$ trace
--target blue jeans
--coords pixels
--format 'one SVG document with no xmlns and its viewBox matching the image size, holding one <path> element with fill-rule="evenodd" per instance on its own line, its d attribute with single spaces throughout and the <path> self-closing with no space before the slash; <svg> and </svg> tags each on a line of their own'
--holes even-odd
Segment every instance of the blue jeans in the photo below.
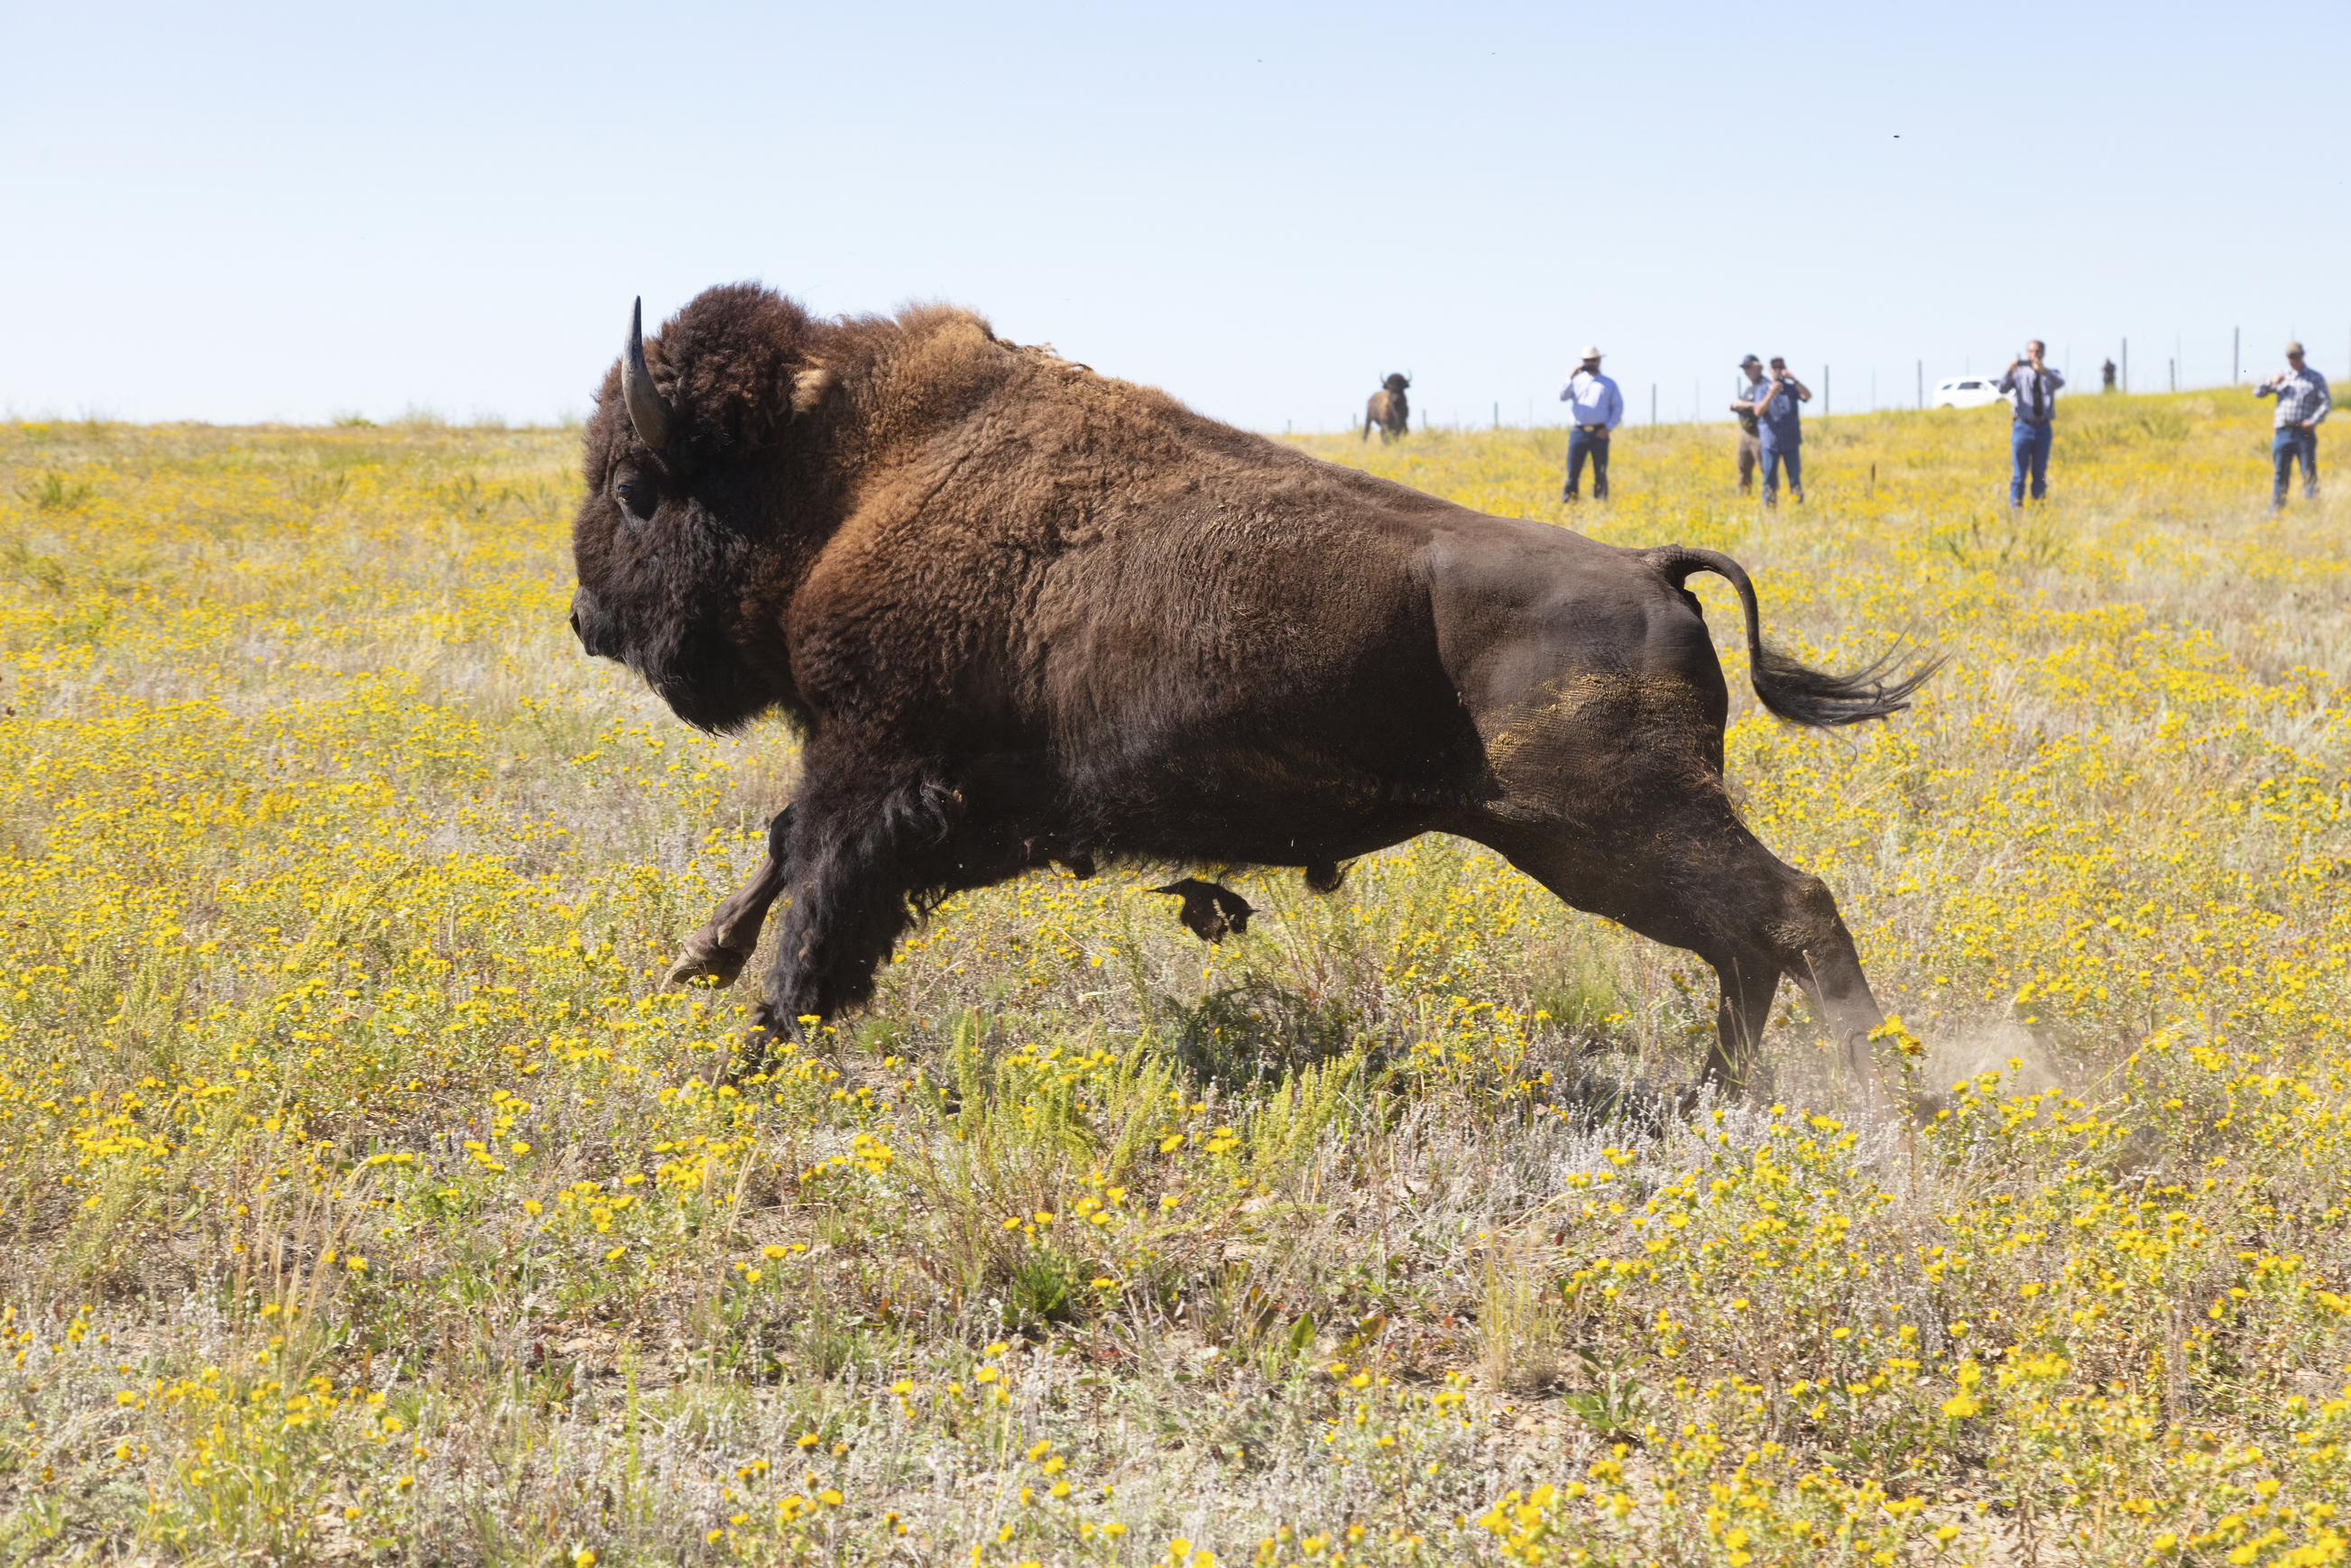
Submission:
<svg viewBox="0 0 2351 1568">
<path fill-rule="evenodd" d="M 2023 501 L 2029 471 L 2032 499 L 2045 499 L 2047 469 L 2053 427 L 2045 422 L 2037 425 L 2020 419 L 2011 423 L 2012 470 L 2009 494 L 2010 504 L 2016 507 Z"/>
<path fill-rule="evenodd" d="M 2273 458 L 2274 470 L 2273 507 L 2282 507 L 2286 499 L 2289 481 L 2297 455 L 2301 463 L 2304 482 L 2304 492 L 2306 498 L 2314 498 L 2317 493 L 2316 434 L 2314 429 L 2279 428 L 2275 431 L 2273 446 Z"/>
<path fill-rule="evenodd" d="M 1765 506 L 1776 505 L 1779 470 L 1783 466 L 1791 494 L 1800 503 L 1802 498 L 1801 474 L 1801 444 L 1779 446 L 1766 432 L 1760 441 L 1760 455 L 1762 476 L 1762 497 Z"/>
<path fill-rule="evenodd" d="M 1608 495 L 1607 469 L 1610 444 L 1605 438 L 1578 426 L 1570 431 L 1568 445 L 1568 469 L 1562 498 L 1571 501 L 1578 499 L 1583 468 L 1588 456 L 1593 468 L 1593 492 L 1594 499 L 1605 499 Z"/>
</svg>

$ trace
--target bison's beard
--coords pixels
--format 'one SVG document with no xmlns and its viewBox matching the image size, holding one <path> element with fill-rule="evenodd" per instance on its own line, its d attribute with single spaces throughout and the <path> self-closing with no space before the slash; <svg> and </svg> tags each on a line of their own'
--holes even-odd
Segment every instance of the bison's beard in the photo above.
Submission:
<svg viewBox="0 0 2351 1568">
<path fill-rule="evenodd" d="M 680 634 L 629 650 L 623 656 L 681 719 L 706 732 L 722 733 L 741 729 L 772 705 L 776 697 L 713 629 L 693 625 Z"/>
</svg>

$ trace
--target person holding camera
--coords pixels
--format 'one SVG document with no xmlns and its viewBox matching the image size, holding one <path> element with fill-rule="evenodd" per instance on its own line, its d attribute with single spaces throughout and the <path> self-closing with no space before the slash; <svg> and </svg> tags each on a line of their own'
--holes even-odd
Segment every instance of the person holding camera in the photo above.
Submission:
<svg viewBox="0 0 2351 1568">
<path fill-rule="evenodd" d="M 1744 495 L 1752 491 L 1755 471 L 1760 462 L 1760 425 L 1756 412 L 1756 401 L 1766 385 L 1761 379 L 1762 365 L 1760 359 L 1750 353 L 1740 362 L 1741 386 L 1739 398 L 1728 405 L 1737 417 L 1740 429 L 1737 455 L 1740 492 Z"/>
<path fill-rule="evenodd" d="M 2303 345 L 2296 340 L 2285 346 L 2290 372 L 2280 372 L 2254 387 L 2254 396 L 2277 398 L 2273 449 L 2274 479 L 2272 512 L 2281 510 L 2285 504 L 2290 478 L 2297 457 L 2302 465 L 2305 499 L 2316 499 L 2316 427 L 2331 411 L 2331 397 L 2325 377 L 2305 365 Z"/>
<path fill-rule="evenodd" d="M 2064 385 L 2064 377 L 2044 364 L 2045 344 L 2037 340 L 2028 341 L 2022 355 L 2012 361 L 1996 388 L 2012 398 L 2011 447 L 2012 469 L 2008 503 L 2013 507 L 2022 505 L 2029 471 L 2031 497 L 2037 502 L 2045 498 L 2047 465 L 2051 450 L 2054 401 L 2057 391 Z"/>
<path fill-rule="evenodd" d="M 1801 476 L 1801 424 L 1798 402 L 1811 401 L 1810 390 L 1787 371 L 1784 359 L 1776 355 L 1771 361 L 1768 382 L 1758 383 L 1750 400 L 1759 425 L 1759 457 L 1763 475 L 1762 501 L 1767 507 L 1777 506 L 1779 473 L 1783 467 L 1792 498 L 1800 506 L 1803 501 Z"/>
<path fill-rule="evenodd" d="M 1583 351 L 1581 366 L 1563 387 L 1559 399 L 1570 404 L 1573 424 L 1569 435 L 1567 474 L 1562 499 L 1572 504 L 1579 500 L 1582 473 L 1588 456 L 1593 470 L 1593 497 L 1601 501 L 1608 497 L 1607 469 L 1611 432 L 1621 423 L 1625 405 L 1616 383 L 1600 371 L 1602 354 L 1596 346 L 1586 346 Z"/>
</svg>

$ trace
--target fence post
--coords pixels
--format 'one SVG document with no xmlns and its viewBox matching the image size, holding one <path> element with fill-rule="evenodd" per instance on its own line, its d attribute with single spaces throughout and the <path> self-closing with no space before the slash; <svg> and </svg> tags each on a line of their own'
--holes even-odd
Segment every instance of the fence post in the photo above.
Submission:
<svg viewBox="0 0 2351 1568">
<path fill-rule="evenodd" d="M 2128 350 L 2127 338 L 2122 339 L 2120 376 L 2123 392 L 2127 394 L 2130 389 Z"/>
<path fill-rule="evenodd" d="M 1830 366 L 1824 363 L 1823 372 L 1823 420 L 1829 417 L 1832 411 L 1832 400 L 1830 396 Z"/>
<path fill-rule="evenodd" d="M 2241 328 L 2232 328 L 2231 383 L 2236 383 L 2240 379 Z"/>
<path fill-rule="evenodd" d="M 1917 405 L 1919 412 L 1924 410 L 1923 370 L 1923 359 L 1917 362 Z"/>
</svg>

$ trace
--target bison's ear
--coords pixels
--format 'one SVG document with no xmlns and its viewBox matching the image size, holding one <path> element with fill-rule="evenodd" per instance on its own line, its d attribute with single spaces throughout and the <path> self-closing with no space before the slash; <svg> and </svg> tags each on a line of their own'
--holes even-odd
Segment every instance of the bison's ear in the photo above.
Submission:
<svg viewBox="0 0 2351 1568">
<path fill-rule="evenodd" d="M 794 376 L 791 407 L 795 415 L 804 415 L 813 411 L 833 383 L 834 378 L 830 369 L 819 364 L 802 370 Z"/>
</svg>

